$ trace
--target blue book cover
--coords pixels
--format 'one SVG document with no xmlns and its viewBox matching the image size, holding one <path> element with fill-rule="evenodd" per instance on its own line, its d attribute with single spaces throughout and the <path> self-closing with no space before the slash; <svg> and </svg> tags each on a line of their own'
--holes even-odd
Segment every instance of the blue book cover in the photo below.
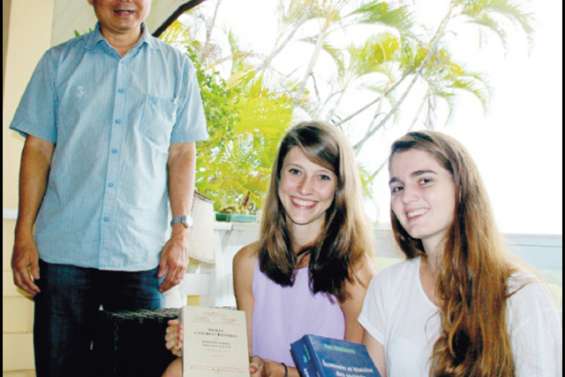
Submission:
<svg viewBox="0 0 565 377">
<path fill-rule="evenodd" d="M 291 345 L 291 353 L 297 368 L 303 377 L 380 377 L 378 370 L 372 361 L 368 353 L 365 345 L 354 343 L 348 341 L 312 335 L 306 335 Z"/>
<path fill-rule="evenodd" d="M 291 354 L 293 358 L 296 368 L 299 372 L 302 377 L 317 377 L 313 364 L 311 353 L 306 343 L 302 340 L 303 338 L 291 344 Z"/>
</svg>

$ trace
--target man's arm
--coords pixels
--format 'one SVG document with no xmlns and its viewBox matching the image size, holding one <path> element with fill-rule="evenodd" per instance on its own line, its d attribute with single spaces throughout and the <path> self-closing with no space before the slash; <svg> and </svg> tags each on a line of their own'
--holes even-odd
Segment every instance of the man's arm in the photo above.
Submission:
<svg viewBox="0 0 565 377">
<path fill-rule="evenodd" d="M 190 212 L 194 191 L 196 152 L 195 142 L 185 143 L 172 144 L 169 150 L 168 167 L 168 189 L 172 216 L 187 214 L 191 213 Z M 160 259 L 159 273 L 159 277 L 165 276 L 165 280 L 161 283 L 160 290 L 163 292 L 180 283 L 182 280 L 188 264 L 188 230 L 181 224 L 175 224 L 172 228 L 171 236 L 163 248 Z"/>
<path fill-rule="evenodd" d="M 33 228 L 39 207 L 45 194 L 50 166 L 54 149 L 54 144 L 36 137 L 27 135 L 22 154 L 20 170 L 18 216 L 15 231 L 15 239 L 12 257 L 12 263 L 13 277 L 15 285 L 33 296 L 39 292 L 38 286 L 34 283 L 34 279 L 39 279 L 39 271 L 38 250 L 33 235 Z"/>
</svg>

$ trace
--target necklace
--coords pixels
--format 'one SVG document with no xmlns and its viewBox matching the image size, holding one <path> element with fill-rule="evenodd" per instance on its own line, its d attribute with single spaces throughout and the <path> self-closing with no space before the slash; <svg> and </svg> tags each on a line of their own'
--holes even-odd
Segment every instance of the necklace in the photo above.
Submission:
<svg viewBox="0 0 565 377">
<path fill-rule="evenodd" d="M 305 249 L 296 254 L 296 265 L 294 266 L 298 266 L 305 267 L 302 262 L 303 261 L 305 256 L 310 254 L 310 253 L 312 249 L 310 248 L 306 248 L 308 249 Z"/>
<path fill-rule="evenodd" d="M 296 257 L 298 261 L 298 258 L 306 254 L 310 253 L 311 249 L 307 248 L 309 249 L 305 249 L 296 254 Z"/>
</svg>

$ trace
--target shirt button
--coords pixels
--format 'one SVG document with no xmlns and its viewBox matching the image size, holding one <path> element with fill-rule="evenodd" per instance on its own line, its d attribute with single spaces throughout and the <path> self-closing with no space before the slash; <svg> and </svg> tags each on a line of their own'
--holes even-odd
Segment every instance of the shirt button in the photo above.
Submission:
<svg viewBox="0 0 565 377">
<path fill-rule="evenodd" d="M 115 124 L 121 124 L 121 119 L 116 119 L 115 122 Z"/>
<path fill-rule="evenodd" d="M 119 88 L 117 92 L 120 94 L 122 94 L 126 91 L 122 88 Z"/>
<path fill-rule="evenodd" d="M 104 217 L 103 218 L 104 223 L 105 222 L 109 222 L 110 220 L 110 218 L 106 216 Z"/>
<path fill-rule="evenodd" d="M 114 185 L 113 183 L 109 183 L 108 186 L 109 187 L 111 188 L 115 186 Z"/>
<path fill-rule="evenodd" d="M 113 154 L 117 154 L 118 152 L 118 150 L 114 148 L 111 150 L 112 155 Z"/>
</svg>

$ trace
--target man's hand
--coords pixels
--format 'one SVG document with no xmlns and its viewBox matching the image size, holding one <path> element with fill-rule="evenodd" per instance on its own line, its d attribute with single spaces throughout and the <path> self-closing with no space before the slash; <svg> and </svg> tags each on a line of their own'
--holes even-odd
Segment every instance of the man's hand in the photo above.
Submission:
<svg viewBox="0 0 565 377">
<path fill-rule="evenodd" d="M 186 232 L 180 233 L 173 232 L 171 237 L 164 246 L 160 258 L 160 262 L 158 274 L 159 279 L 165 275 L 165 279 L 160 286 L 160 291 L 165 292 L 182 281 L 188 264 L 188 244 Z"/>
<path fill-rule="evenodd" d="M 37 247 L 33 239 L 23 241 L 16 240 L 14 245 L 11 264 L 13 272 L 13 280 L 15 285 L 26 292 L 33 297 L 40 292 L 39 287 L 34 283 L 34 279 L 39 279 L 39 261 Z"/>
<path fill-rule="evenodd" d="M 25 142 L 20 167 L 19 192 L 18 215 L 15 230 L 15 237 L 11 265 L 13 272 L 13 280 L 15 285 L 33 297 L 40 291 L 38 286 L 34 283 L 34 279 L 39 279 L 39 265 L 38 250 L 33 235 L 33 228 L 38 210 L 45 194 L 50 167 L 55 145 L 40 138 L 28 135 Z"/>
<path fill-rule="evenodd" d="M 174 319 L 168 321 L 168 325 L 166 329 L 165 342 L 166 348 L 172 352 L 175 356 L 182 357 L 183 335 L 183 330 L 182 326 L 178 320 Z"/>
</svg>

